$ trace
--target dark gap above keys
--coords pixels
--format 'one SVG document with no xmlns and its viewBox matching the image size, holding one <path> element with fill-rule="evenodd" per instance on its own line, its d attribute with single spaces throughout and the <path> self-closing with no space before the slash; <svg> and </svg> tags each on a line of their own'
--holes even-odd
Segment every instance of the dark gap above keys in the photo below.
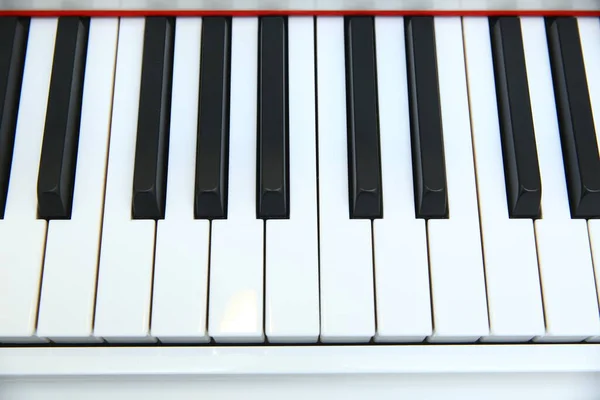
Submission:
<svg viewBox="0 0 600 400">
<path fill-rule="evenodd" d="M 443 134 L 437 64 L 434 18 L 427 16 L 420 17 L 405 17 L 405 34 L 409 98 L 411 141 L 415 195 L 415 211 L 417 218 L 429 219 L 440 218 L 448 218 L 447 182 L 446 177 Z"/>
<path fill-rule="evenodd" d="M 574 17 L 546 17 L 546 27 L 554 89 L 565 169 L 572 218 L 600 218 L 600 159 L 585 70 L 577 21 Z"/>
<path fill-rule="evenodd" d="M 17 120 L 27 44 L 30 22 L 30 18 L 8 17 L 1 17 L 0 22 L 0 219 L 4 219 L 5 208 L 7 199 Z"/>
<path fill-rule="evenodd" d="M 518 17 L 499 17 L 490 19 L 490 30 L 500 127 L 508 207 L 510 218 L 539 218 L 541 206 L 541 195 L 542 189 L 531 107 L 520 21 Z"/>
<path fill-rule="evenodd" d="M 42 219 L 69 219 L 71 216 L 81 112 L 89 27 L 89 17 L 60 17 L 58 23 L 43 140 L 40 161 L 38 180 L 38 217 Z"/>
<path fill-rule="evenodd" d="M 288 51 L 287 18 L 280 16 L 269 16 L 259 18 L 258 91 L 257 161 L 257 218 L 266 219 L 288 219 L 290 211 L 289 194 L 289 130 L 288 107 Z"/>
<path fill-rule="evenodd" d="M 349 202 L 350 218 L 359 219 L 383 218 L 382 181 L 380 154 L 377 78 L 376 67 L 374 19 L 369 16 L 352 16 L 345 18 L 346 95 L 347 103 L 348 155 Z"/>
<path fill-rule="evenodd" d="M 205 17 L 202 24 L 199 99 L 198 124 L 196 156 L 195 189 L 195 206 L 194 210 L 196 219 L 225 219 L 227 214 L 228 165 L 230 102 L 231 25 L 231 19 L 226 17 Z"/>
<path fill-rule="evenodd" d="M 134 219 L 163 219 L 165 210 L 168 149 L 170 118 L 174 38 L 175 34 L 175 19 L 170 17 L 147 17 L 145 23 L 142 66 L 135 160 L 132 213 Z"/>
</svg>

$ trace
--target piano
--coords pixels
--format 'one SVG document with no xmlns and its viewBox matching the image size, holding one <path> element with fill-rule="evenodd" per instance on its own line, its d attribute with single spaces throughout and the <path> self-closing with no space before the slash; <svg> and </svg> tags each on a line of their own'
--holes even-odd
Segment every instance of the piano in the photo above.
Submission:
<svg viewBox="0 0 600 400">
<path fill-rule="evenodd" d="M 597 0 L 481 1 L 402 0 L 224 1 L 12 1 L 0 1 L 0 399 L 84 398 L 88 399 L 281 398 L 482 398 L 599 399 L 600 390 L 600 4 Z"/>
</svg>

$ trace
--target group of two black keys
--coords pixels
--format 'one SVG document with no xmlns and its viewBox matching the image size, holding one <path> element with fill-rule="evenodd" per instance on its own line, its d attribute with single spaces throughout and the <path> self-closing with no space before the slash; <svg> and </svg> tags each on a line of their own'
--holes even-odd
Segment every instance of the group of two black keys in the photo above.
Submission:
<svg viewBox="0 0 600 400">
<path fill-rule="evenodd" d="M 43 219 L 69 219 L 72 203 L 89 25 L 89 17 L 60 17 L 58 23 L 38 181 L 38 214 Z M 572 215 L 576 218 L 600 217 L 600 163 L 577 24 L 574 18 L 547 18 L 547 33 Z M 490 18 L 490 26 L 509 210 L 511 218 L 537 218 L 540 214 L 541 186 L 520 24 L 518 17 Z M 133 186 L 132 217 L 136 219 L 164 219 L 169 134 L 170 118 L 175 19 L 167 17 L 147 17 L 145 26 Z M 349 218 L 383 218 L 374 19 L 369 16 L 345 17 L 345 35 L 348 142 Z M 448 205 L 434 21 L 433 17 L 406 17 L 405 29 L 406 59 L 407 63 L 415 198 L 415 213 L 418 218 L 448 218 Z M 222 219 L 227 217 L 227 190 L 231 53 L 231 19 L 224 17 L 203 18 L 202 32 L 195 190 L 195 218 Z M 259 18 L 257 149 L 257 218 L 289 218 L 289 152 L 287 18 L 278 16 Z M 4 214 L 29 23 L 27 18 L 1 18 L 0 23 L 0 111 L 0 212 Z"/>
</svg>

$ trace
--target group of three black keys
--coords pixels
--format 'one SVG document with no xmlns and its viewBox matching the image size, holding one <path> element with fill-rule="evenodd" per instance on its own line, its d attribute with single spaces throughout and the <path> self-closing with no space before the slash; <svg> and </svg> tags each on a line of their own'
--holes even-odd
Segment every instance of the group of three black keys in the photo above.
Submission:
<svg viewBox="0 0 600 400">
<path fill-rule="evenodd" d="M 89 25 L 88 17 L 59 17 L 38 178 L 38 217 L 44 219 L 69 219 L 71 213 Z M 546 19 L 547 34 L 571 209 L 573 218 L 600 218 L 600 162 L 577 23 L 573 17 L 555 17 Z M 511 218 L 536 218 L 540 216 L 541 185 L 519 17 L 490 17 L 490 35 L 493 54 L 509 210 Z M 349 218 L 382 218 L 384 214 L 378 124 L 378 84 L 377 75 L 374 18 L 370 16 L 345 17 L 345 68 L 347 98 Z M 133 219 L 164 219 L 167 178 L 169 136 L 178 132 L 169 132 L 173 54 L 176 19 L 171 17 L 147 17 L 145 26 L 134 173 L 132 211 Z M 405 18 L 405 35 L 397 41 L 405 41 L 408 78 L 415 206 L 417 218 L 447 218 L 448 209 L 443 130 L 438 82 L 434 17 L 423 16 Z M 259 18 L 258 50 L 256 201 L 257 219 L 288 218 L 290 206 L 287 32 L 287 18 L 282 15 Z M 202 31 L 195 189 L 195 217 L 199 219 L 227 219 L 227 189 L 231 44 L 231 17 L 208 17 L 203 19 Z M 11 159 L 18 114 L 19 94 L 25 64 L 29 18 L 5 17 L 0 19 L 0 215 L 3 216 L 9 186 Z"/>
</svg>

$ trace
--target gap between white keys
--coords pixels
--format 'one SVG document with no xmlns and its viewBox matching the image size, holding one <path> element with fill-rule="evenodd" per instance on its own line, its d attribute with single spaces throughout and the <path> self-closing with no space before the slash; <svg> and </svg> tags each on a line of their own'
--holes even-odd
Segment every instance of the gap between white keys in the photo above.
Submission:
<svg viewBox="0 0 600 400">
<path fill-rule="evenodd" d="M 471 342 L 489 334 L 485 284 L 474 170 L 462 36 L 462 26 L 460 17 L 434 17 L 441 108 L 448 191 L 449 219 L 431 220 L 427 222 L 434 323 L 434 333 L 428 340 L 435 341 Z"/>
<path fill-rule="evenodd" d="M 384 217 L 373 222 L 373 239 L 375 267 L 377 332 L 375 339 L 380 342 L 419 342 L 432 334 L 432 328 L 426 231 L 425 221 L 415 218 L 412 163 L 405 47 L 403 40 L 397 40 L 404 35 L 404 17 L 375 17 L 379 109 Z"/>
<path fill-rule="evenodd" d="M 318 129 L 320 252 L 321 340 L 325 342 L 367 342 L 375 335 L 375 306 L 374 302 L 371 222 L 367 220 L 351 220 L 349 216 L 346 108 L 344 37 L 344 19 L 340 17 L 317 17 L 317 75 Z"/>
<path fill-rule="evenodd" d="M 217 342 L 264 342 L 263 317 L 264 293 L 263 280 L 264 222 L 256 217 L 256 167 L 257 91 L 258 18 L 232 18 L 230 117 L 228 204 L 228 219 L 212 221 L 208 335 Z"/>
<path fill-rule="evenodd" d="M 527 341 L 545 331 L 533 223 L 531 219 L 509 219 L 498 110 L 489 23 L 488 18 L 464 17 L 463 23 L 473 141 L 476 160 L 478 194 L 480 211 L 490 325 L 490 336 L 482 339 L 486 341 Z"/>
<path fill-rule="evenodd" d="M 151 329 L 152 336 L 157 337 L 164 343 L 174 342 L 201 343 L 208 341 L 206 322 L 208 287 L 209 236 L 210 224 L 208 220 L 194 220 L 194 192 L 198 111 L 200 64 L 200 54 L 202 23 L 201 18 L 178 18 L 176 22 L 171 117 L 167 187 L 165 219 L 158 221 L 157 230 Z"/>
<path fill-rule="evenodd" d="M 590 17 L 577 17 L 587 80 L 590 99 L 594 121 L 597 140 L 599 143 L 600 133 L 600 72 L 599 74 L 600 63 L 600 22 L 598 18 Z M 587 223 L 594 268 L 596 285 L 596 295 L 600 302 L 600 221 L 595 219 L 589 219 Z M 600 331 L 597 331 L 593 337 L 588 338 L 588 341 L 595 342 L 600 342 Z"/>
<path fill-rule="evenodd" d="M 37 334 L 42 337 L 48 337 L 55 342 L 73 342 L 102 341 L 98 338 L 92 337 L 92 333 L 100 236 L 101 232 L 105 177 L 112 104 L 112 94 L 119 22 L 116 18 L 107 19 L 93 18 L 90 23 L 90 28 L 83 99 L 72 215 L 70 220 L 52 220 L 49 224 Z"/>
<path fill-rule="evenodd" d="M 132 220 L 132 192 L 142 60 L 145 20 L 141 18 L 129 18 L 120 20 L 120 25 L 114 94 L 105 200 L 104 217 L 99 268 L 94 332 L 94 336 L 101 337 L 110 342 L 152 342 L 156 340 L 149 335 L 150 305 L 154 254 L 155 222 L 150 220 Z"/>
<path fill-rule="evenodd" d="M 46 341 L 35 336 L 35 332 L 38 312 L 39 290 L 41 278 L 47 227 L 47 221 L 37 219 L 37 181 L 53 58 L 58 18 L 31 18 L 15 137 L 12 165 L 4 220 L 0 220 L 0 271 L 0 342 L 16 343 Z"/>
<path fill-rule="evenodd" d="M 546 326 L 546 332 L 535 339 L 537 341 L 577 341 L 600 332 L 600 323 L 596 299 L 588 234 L 585 220 L 571 219 L 557 116 L 544 17 L 523 17 L 521 21 L 521 25 L 531 99 L 532 112 L 542 183 L 542 218 L 535 221 L 535 229 Z"/>
<path fill-rule="evenodd" d="M 314 23 L 312 17 L 289 17 L 288 22 L 289 74 L 289 105 L 290 203 L 290 220 L 270 220 L 266 222 L 266 251 L 265 324 L 266 334 L 270 342 L 316 342 L 319 335 L 319 302 L 316 175 L 316 142 L 314 59 Z"/>
</svg>

